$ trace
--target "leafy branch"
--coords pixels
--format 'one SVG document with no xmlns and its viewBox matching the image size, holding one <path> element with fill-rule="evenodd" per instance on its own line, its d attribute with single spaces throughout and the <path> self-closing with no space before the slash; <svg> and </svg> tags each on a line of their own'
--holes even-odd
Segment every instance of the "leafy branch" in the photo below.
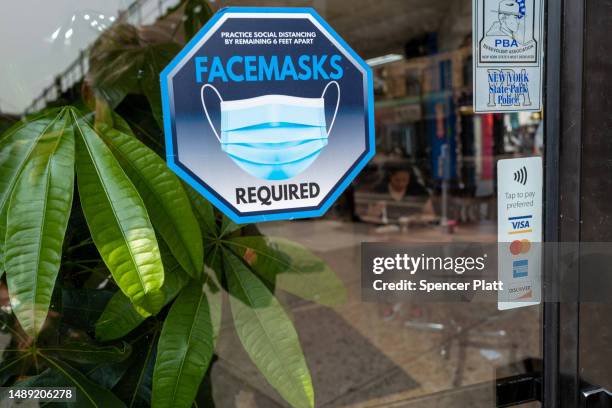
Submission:
<svg viewBox="0 0 612 408">
<path fill-rule="evenodd" d="M 215 358 L 215 347 L 221 328 L 223 297 L 228 295 L 233 325 L 248 355 L 273 387 L 294 407 L 314 407 L 315 396 L 310 375 L 294 325 L 273 292 L 281 290 L 330 307 L 345 301 L 345 287 L 328 266 L 302 246 L 284 239 L 261 236 L 254 226 L 237 225 L 216 211 L 213 206 L 171 172 L 159 154 L 161 111 L 159 103 L 159 72 L 212 14 L 206 1 L 188 0 L 168 15 L 183 13 L 182 26 L 169 32 L 163 25 L 145 27 L 117 24 L 104 33 L 94 46 L 82 95 L 88 110 L 70 105 L 41 111 L 11 126 L 0 137 L 0 271 L 5 273 L 0 289 L 7 287 L 11 305 L 0 305 L 9 312 L 0 330 L 12 333 L 13 339 L 0 364 L 0 386 L 75 386 L 79 395 L 78 406 L 97 407 L 121 406 L 188 407 L 197 404 L 197 395 Z"/>
</svg>

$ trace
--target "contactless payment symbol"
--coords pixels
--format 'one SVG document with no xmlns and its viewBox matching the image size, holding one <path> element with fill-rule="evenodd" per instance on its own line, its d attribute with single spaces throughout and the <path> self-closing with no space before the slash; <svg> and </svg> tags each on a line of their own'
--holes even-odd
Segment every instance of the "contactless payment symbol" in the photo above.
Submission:
<svg viewBox="0 0 612 408">
<path fill-rule="evenodd" d="M 230 8 L 218 12 L 187 45 L 161 74 L 167 162 L 174 171 L 234 221 L 240 223 L 322 216 L 374 154 L 372 72 L 366 64 L 313 9 L 255 8 Z"/>
</svg>

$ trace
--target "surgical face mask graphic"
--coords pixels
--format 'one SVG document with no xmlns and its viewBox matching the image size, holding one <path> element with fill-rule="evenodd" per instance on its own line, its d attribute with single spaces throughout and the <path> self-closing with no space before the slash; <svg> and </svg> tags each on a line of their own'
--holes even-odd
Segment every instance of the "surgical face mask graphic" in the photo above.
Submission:
<svg viewBox="0 0 612 408">
<path fill-rule="evenodd" d="M 247 99 L 224 101 L 217 89 L 208 83 L 201 87 L 201 100 L 206 117 L 224 152 L 243 170 L 255 177 L 267 180 L 282 180 L 291 179 L 307 169 L 316 159 L 328 142 L 328 137 L 333 127 L 340 101 L 340 87 L 336 81 L 331 81 L 324 88 L 320 98 L 307 98 L 282 95 L 266 95 Z M 220 136 L 216 131 L 206 106 L 205 97 L 206 88 L 213 89 L 220 101 L 221 123 Z M 332 120 L 328 129 L 326 125 L 324 97 L 331 84 L 337 88 L 337 100 Z"/>
</svg>

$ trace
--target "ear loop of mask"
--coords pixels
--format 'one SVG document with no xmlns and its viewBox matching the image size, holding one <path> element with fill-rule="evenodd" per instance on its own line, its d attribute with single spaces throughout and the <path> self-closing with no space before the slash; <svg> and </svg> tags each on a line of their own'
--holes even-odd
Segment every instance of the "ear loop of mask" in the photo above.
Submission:
<svg viewBox="0 0 612 408">
<path fill-rule="evenodd" d="M 326 92 L 330 85 L 335 85 L 337 89 L 338 93 L 337 97 L 337 101 L 334 112 L 332 120 L 328 130 L 327 131 L 327 137 L 330 134 L 334 124 L 339 107 L 340 99 L 340 87 L 337 81 L 330 81 L 325 87 L 322 93 L 321 97 L 323 100 L 326 93 Z"/>
<path fill-rule="evenodd" d="M 201 91 L 201 100 L 204 111 L 209 124 L 211 128 L 217 139 L 221 142 L 221 139 L 219 135 L 214 127 L 211 119 L 207 110 L 206 105 L 204 99 L 204 90 L 208 87 L 212 89 L 217 95 L 221 103 L 223 100 L 220 94 L 217 89 L 213 86 L 209 84 L 206 84 L 202 86 Z"/>
</svg>

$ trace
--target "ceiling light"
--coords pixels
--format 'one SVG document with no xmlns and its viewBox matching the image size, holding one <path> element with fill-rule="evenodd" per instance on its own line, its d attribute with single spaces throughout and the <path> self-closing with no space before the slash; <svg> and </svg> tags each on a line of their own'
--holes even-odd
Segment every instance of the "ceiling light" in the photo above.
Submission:
<svg viewBox="0 0 612 408">
<path fill-rule="evenodd" d="M 372 67 L 378 66 L 389 63 L 399 61 L 403 59 L 403 56 L 399 54 L 387 54 L 385 55 L 365 60 L 367 64 Z"/>
<path fill-rule="evenodd" d="M 54 41 L 58 36 L 60 32 L 61 28 L 61 26 L 60 26 L 52 33 L 50 37 L 52 42 L 53 41 Z"/>
</svg>

